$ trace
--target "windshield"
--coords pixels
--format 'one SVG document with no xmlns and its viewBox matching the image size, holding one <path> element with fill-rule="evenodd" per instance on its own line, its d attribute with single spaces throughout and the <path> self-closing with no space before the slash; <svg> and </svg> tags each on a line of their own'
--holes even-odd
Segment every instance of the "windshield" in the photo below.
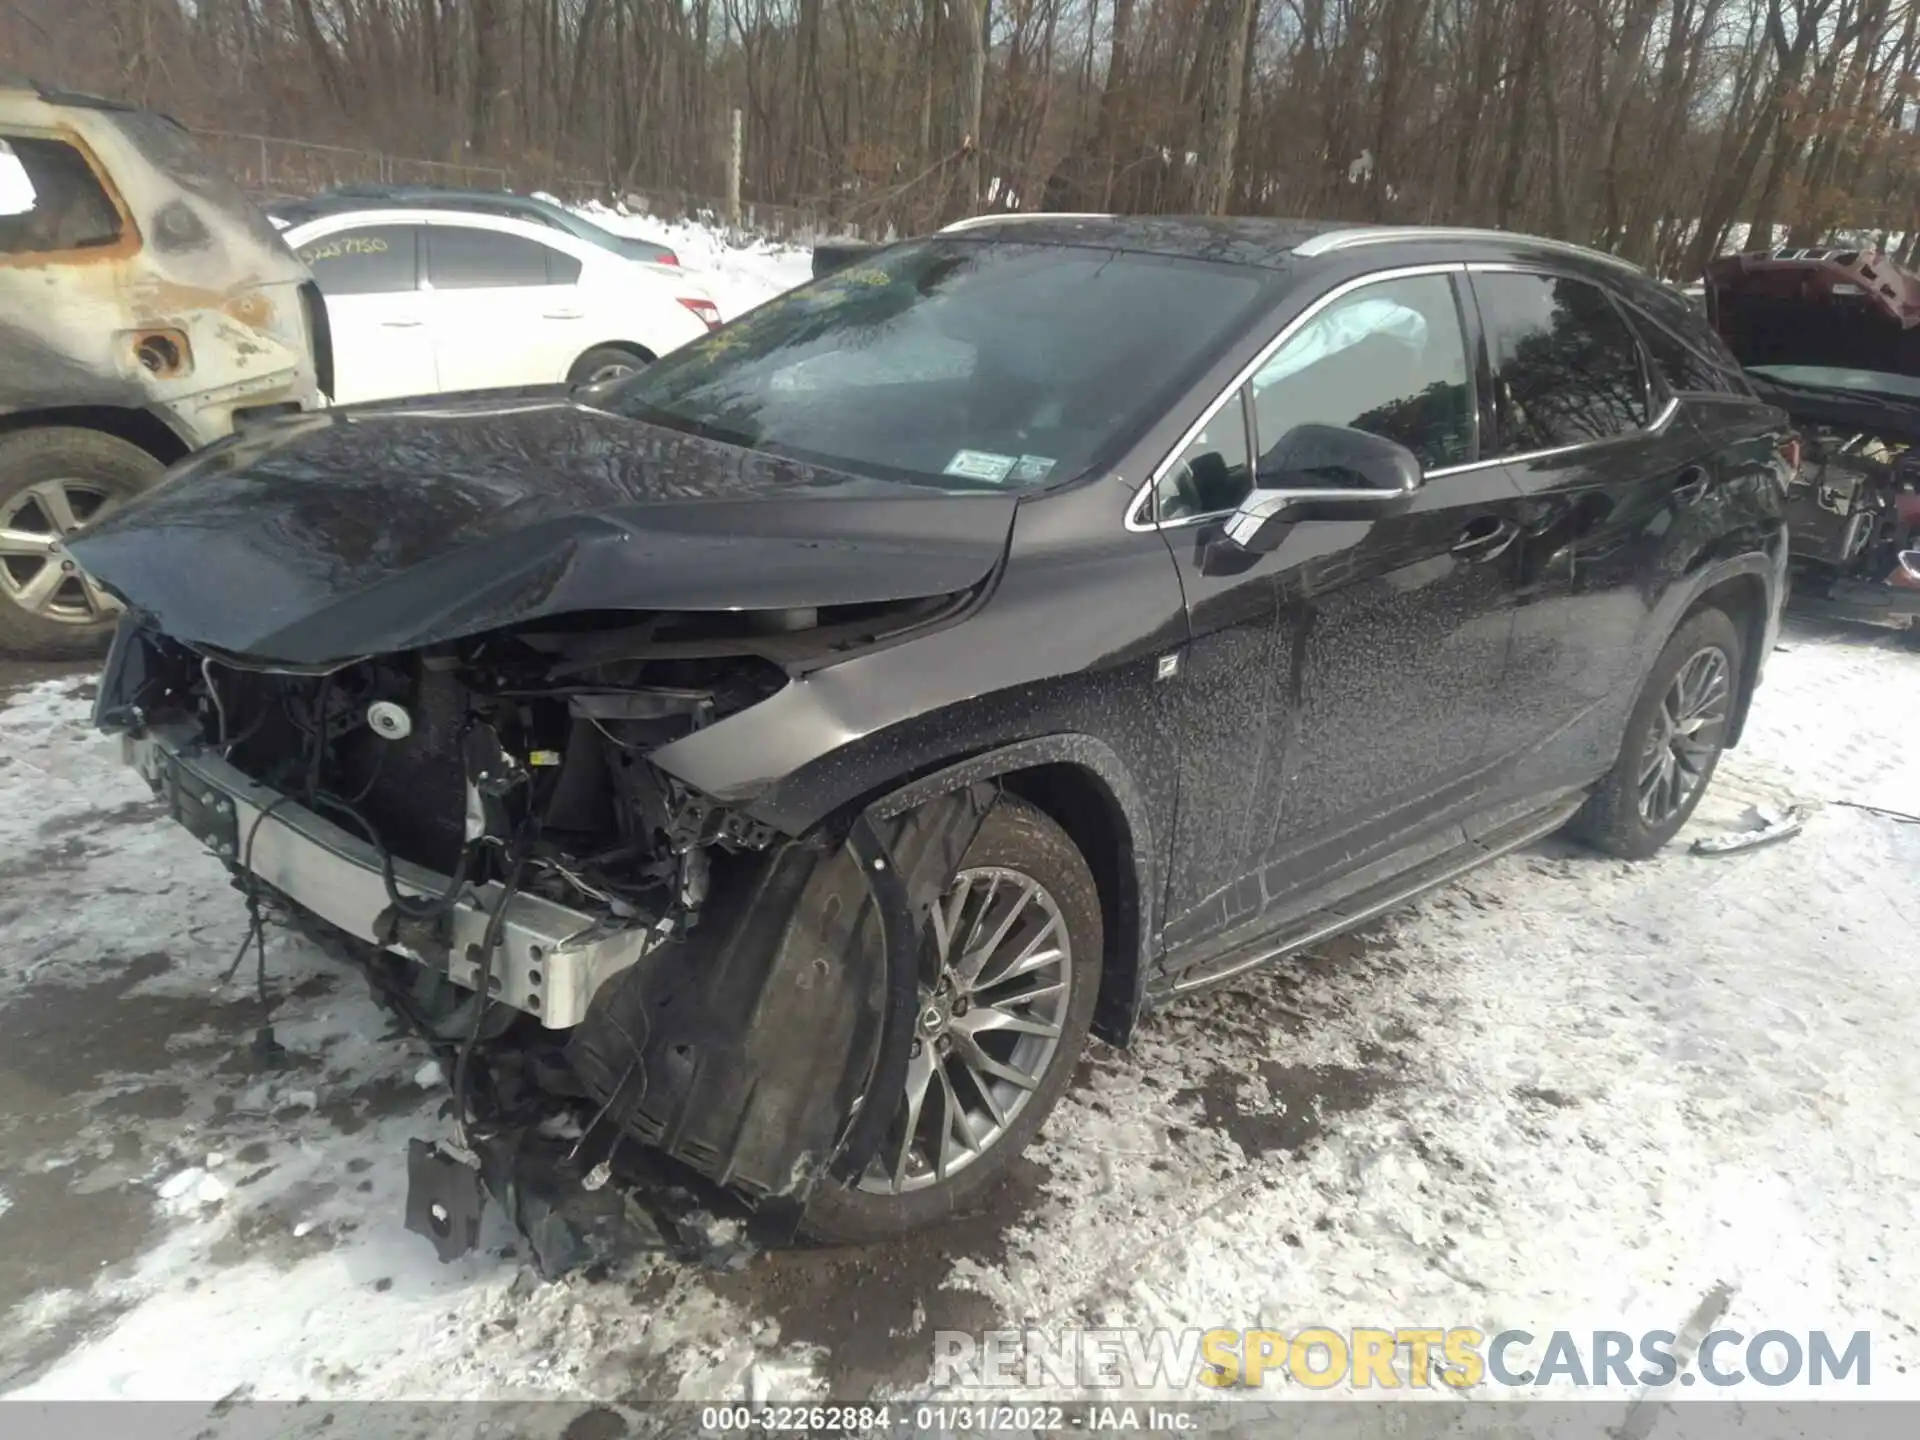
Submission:
<svg viewBox="0 0 1920 1440">
<path fill-rule="evenodd" d="M 1761 365 L 1748 368 L 1750 374 L 1789 385 L 1871 392 L 1906 399 L 1920 400 L 1920 376 L 1835 367 L 1796 365 Z"/>
<path fill-rule="evenodd" d="M 940 238 L 893 247 L 769 302 L 711 336 L 673 353 L 613 389 L 605 408 L 642 420 L 851 471 L 953 489 L 1026 488 L 1074 477 L 1107 464 L 1151 423 L 1263 306 L 1277 275 L 1246 267 L 1080 248 Z"/>
</svg>

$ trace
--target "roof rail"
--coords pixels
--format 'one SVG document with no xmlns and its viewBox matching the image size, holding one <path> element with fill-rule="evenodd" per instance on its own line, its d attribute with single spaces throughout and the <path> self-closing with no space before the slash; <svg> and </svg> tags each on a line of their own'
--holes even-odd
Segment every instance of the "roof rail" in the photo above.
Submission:
<svg viewBox="0 0 1920 1440">
<path fill-rule="evenodd" d="M 949 233 L 968 230 L 995 223 L 1026 220 L 1106 220 L 1115 218 L 1112 214 L 1106 213 L 1041 212 L 990 212 L 968 217 L 944 226 L 938 233 Z"/>
<path fill-rule="evenodd" d="M 1366 245 L 1427 240 L 1520 242 L 1563 253 L 1571 254 L 1608 263 L 1640 273 L 1645 273 L 1639 265 L 1607 252 L 1565 241 L 1498 229 L 1418 226 L 1406 227 L 1380 226 L 1331 230 L 1312 237 L 1294 248 L 1294 254 L 1308 258 Z"/>
</svg>

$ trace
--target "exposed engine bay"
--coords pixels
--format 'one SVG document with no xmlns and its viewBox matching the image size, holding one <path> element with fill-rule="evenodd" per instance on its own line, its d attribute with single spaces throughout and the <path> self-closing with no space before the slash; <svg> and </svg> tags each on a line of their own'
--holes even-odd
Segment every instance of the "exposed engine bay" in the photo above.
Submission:
<svg viewBox="0 0 1920 1440">
<path fill-rule="evenodd" d="M 1802 462 L 1789 495 L 1788 516 L 1796 589 L 1804 597 L 1844 602 L 1853 584 L 1910 588 L 1920 595 L 1920 572 L 1914 554 L 1920 522 L 1920 451 L 1909 438 L 1829 424 L 1801 424 Z"/>
<path fill-rule="evenodd" d="M 248 901 L 266 1006 L 261 910 L 270 906 L 360 963 L 383 1002 L 446 1056 L 455 1097 L 452 1143 L 414 1142 L 408 1220 L 452 1259 L 476 1242 L 482 1185 L 505 1202 L 551 1272 L 589 1259 L 584 1225 L 559 1220 L 568 1200 L 594 1200 L 631 1139 L 668 1154 L 785 1225 L 796 1224 L 811 1186 L 865 1165 L 891 1116 L 859 1102 L 879 1077 L 904 1068 L 923 918 L 996 798 L 984 784 L 896 813 L 865 813 L 807 836 L 788 836 L 684 785 L 649 761 L 651 751 L 764 700 L 788 683 L 797 658 L 925 621 L 944 601 L 804 611 L 661 614 L 616 623 L 534 626 L 324 668 L 268 664 L 188 644 L 126 622 L 104 678 L 97 719 L 144 751 L 136 762 L 183 822 L 227 862 Z M 311 858 L 280 866 L 296 826 L 339 833 L 303 856 L 358 843 L 384 891 L 376 916 L 330 918 L 326 891 L 279 890 L 279 873 L 322 887 Z"/>
</svg>

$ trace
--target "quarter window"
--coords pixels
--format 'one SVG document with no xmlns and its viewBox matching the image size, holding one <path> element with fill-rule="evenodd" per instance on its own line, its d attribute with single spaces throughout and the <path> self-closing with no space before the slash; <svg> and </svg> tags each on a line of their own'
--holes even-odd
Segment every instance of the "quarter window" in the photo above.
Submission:
<svg viewBox="0 0 1920 1440">
<path fill-rule="evenodd" d="M 1451 280 L 1442 274 L 1379 281 L 1352 291 L 1320 310 L 1263 365 L 1250 382 L 1255 434 L 1262 455 L 1272 450 L 1290 429 L 1302 423 L 1340 424 L 1404 444 L 1429 470 L 1473 459 L 1474 429 L 1470 371 Z"/>
<path fill-rule="evenodd" d="M 1650 420 L 1647 378 L 1640 349 L 1622 314 L 1599 287 L 1583 281 L 1537 273 L 1477 273 L 1473 282 L 1488 340 L 1500 431 L 1499 454 L 1514 455 L 1575 446 L 1626 434 L 1644 427 Z"/>
<path fill-rule="evenodd" d="M 38 254 L 111 245 L 122 236 L 122 218 L 83 154 L 73 144 L 35 136 L 0 137 L 0 254 Z"/>
<path fill-rule="evenodd" d="M 573 283 L 579 277 L 580 262 L 526 237 L 465 226 L 435 225 L 429 231 L 430 262 L 429 275 L 434 289 L 511 288 Z"/>
<path fill-rule="evenodd" d="M 1189 443 L 1158 489 L 1158 520 L 1165 522 L 1236 509 L 1253 487 L 1251 454 L 1245 408 L 1246 386 L 1210 420 L 1204 430 Z"/>
<path fill-rule="evenodd" d="M 1692 392 L 1725 393 L 1730 389 L 1728 377 L 1719 366 L 1687 345 L 1654 320 L 1634 312 L 1635 326 L 1658 372 L 1670 390 L 1677 394 Z"/>
<path fill-rule="evenodd" d="M 404 226 L 375 226 L 342 231 L 316 238 L 300 245 L 297 254 L 313 273 L 322 293 L 329 296 L 343 296 L 410 292 L 416 288 L 416 229 Z"/>
</svg>

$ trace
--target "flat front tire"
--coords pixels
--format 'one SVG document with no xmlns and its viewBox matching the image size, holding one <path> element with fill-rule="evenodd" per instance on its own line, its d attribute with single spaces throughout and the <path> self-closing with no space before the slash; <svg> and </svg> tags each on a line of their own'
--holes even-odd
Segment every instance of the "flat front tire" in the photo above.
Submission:
<svg viewBox="0 0 1920 1440">
<path fill-rule="evenodd" d="M 804 1227 L 817 1240 L 862 1244 L 911 1231 L 972 1207 L 1028 1145 L 1068 1086 L 1089 1030 L 1100 983 L 1104 937 L 1098 890 L 1086 862 L 1065 832 L 1038 808 L 1008 796 L 990 812 L 931 916 L 932 935 L 916 998 L 914 1035 L 904 1090 L 887 1100 L 895 1114 L 877 1154 L 859 1179 L 847 1185 L 825 1181 L 809 1200 Z"/>
<path fill-rule="evenodd" d="M 1651 669 L 1630 717 L 1616 764 L 1568 826 L 1569 834 L 1601 851 L 1627 859 L 1647 858 L 1665 846 L 1687 822 L 1704 794 L 1728 740 L 1743 681 L 1744 642 L 1737 625 L 1721 610 L 1703 607 L 1680 624 Z"/>
<path fill-rule="evenodd" d="M 104 649 L 119 613 L 116 603 L 75 568 L 60 548 L 68 535 L 150 487 L 164 472 L 164 466 L 146 451 L 113 436 L 74 427 L 46 427 L 0 436 L 0 653 L 31 659 L 85 658 Z"/>
</svg>

